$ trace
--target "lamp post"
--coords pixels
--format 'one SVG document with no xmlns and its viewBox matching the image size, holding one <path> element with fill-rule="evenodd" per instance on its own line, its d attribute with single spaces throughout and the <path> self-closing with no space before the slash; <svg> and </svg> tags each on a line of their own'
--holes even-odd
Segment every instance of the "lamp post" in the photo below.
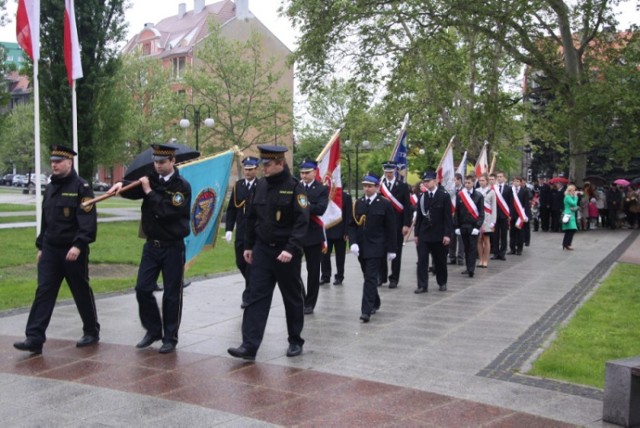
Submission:
<svg viewBox="0 0 640 428">
<path fill-rule="evenodd" d="M 360 143 L 357 143 L 354 145 L 355 149 L 355 163 L 356 161 L 355 170 L 356 180 L 355 187 L 355 196 L 357 200 L 358 198 L 359 183 L 356 182 L 359 178 L 359 149 L 362 144 L 363 149 L 367 149 L 370 147 L 370 143 L 368 140 L 364 140 Z M 346 140 L 344 145 L 350 146 L 352 141 Z"/>
<path fill-rule="evenodd" d="M 180 121 L 179 124 L 181 128 L 185 129 L 190 126 L 190 122 L 187 118 L 187 112 L 191 110 L 195 129 L 196 149 L 199 152 L 199 129 L 202 122 L 206 127 L 211 128 L 214 126 L 215 122 L 211 117 L 211 108 L 206 104 L 201 104 L 197 107 L 192 104 L 187 104 L 184 108 L 183 113 L 183 117 Z M 203 108 L 206 108 L 207 112 L 206 118 L 201 121 L 201 112 Z"/>
</svg>

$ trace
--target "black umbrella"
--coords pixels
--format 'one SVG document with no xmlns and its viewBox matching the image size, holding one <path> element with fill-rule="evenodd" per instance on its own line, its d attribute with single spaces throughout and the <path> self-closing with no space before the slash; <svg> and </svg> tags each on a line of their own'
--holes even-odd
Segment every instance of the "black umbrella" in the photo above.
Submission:
<svg viewBox="0 0 640 428">
<path fill-rule="evenodd" d="M 632 180 L 631 179 L 631 184 L 635 185 L 640 184 L 640 177 L 637 177 Z"/>
<path fill-rule="evenodd" d="M 154 172 L 152 155 L 153 150 L 151 147 L 137 155 L 129 165 L 126 173 L 124 177 L 127 180 L 134 181 L 146 175 L 152 174 Z M 200 152 L 185 145 L 174 143 L 168 143 L 165 145 L 177 148 L 176 149 L 176 163 L 181 163 L 200 157 Z"/>
</svg>

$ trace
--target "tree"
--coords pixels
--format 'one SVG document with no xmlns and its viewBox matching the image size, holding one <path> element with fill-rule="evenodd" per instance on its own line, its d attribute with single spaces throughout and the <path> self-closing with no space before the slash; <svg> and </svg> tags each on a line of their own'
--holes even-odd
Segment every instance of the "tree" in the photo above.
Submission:
<svg viewBox="0 0 640 428">
<path fill-rule="evenodd" d="M 30 101 L 29 103 L 19 104 L 12 109 L 5 119 L 6 123 L 4 127 L 3 137 L 0 141 L 0 156 L 5 164 L 11 167 L 15 166 L 18 172 L 25 172 L 34 171 L 35 154 L 34 149 L 34 117 L 33 119 L 34 107 Z"/>
<path fill-rule="evenodd" d="M 615 24 L 608 0 L 580 0 L 570 5 L 562 0 L 490 0 L 482 2 L 470 2 L 466 0 L 430 0 L 355 2 L 330 1 L 320 4 L 312 0 L 292 0 L 285 11 L 301 29 L 302 35 L 296 56 L 305 88 L 312 87 L 318 77 L 333 70 L 336 65 L 330 59 L 337 56 L 343 61 L 346 56 L 354 63 L 354 72 L 373 82 L 380 78 L 386 68 L 394 70 L 401 57 L 412 54 L 417 58 L 427 49 L 429 44 L 442 38 L 452 28 L 465 33 L 467 41 L 480 40 L 500 48 L 496 53 L 544 74 L 562 105 L 558 112 L 565 117 L 562 133 L 567 141 L 571 175 L 580 180 L 585 173 L 587 144 L 580 127 L 582 109 L 576 109 L 576 104 L 590 78 L 590 69 L 583 63 L 591 42 L 600 34 L 603 27 Z M 474 68 L 488 76 L 495 75 L 496 67 Z M 495 106 L 496 98 L 488 98 Z M 497 124 L 494 116 L 490 122 Z"/>
<path fill-rule="evenodd" d="M 122 144 L 122 122 L 117 122 L 120 105 L 120 101 L 110 96 L 120 65 L 117 44 L 123 40 L 125 33 L 124 10 L 125 0 L 85 0 L 75 3 L 75 12 L 81 47 L 81 58 L 84 77 L 77 82 L 78 139 L 80 174 L 90 180 L 100 160 L 99 155 L 105 152 L 106 147 Z M 71 102 L 71 93 L 67 80 L 63 49 L 63 28 L 64 2 L 49 0 L 42 0 L 41 5 L 41 47 L 40 78 L 41 112 L 47 112 L 41 115 L 43 125 L 47 125 L 41 134 L 44 143 L 62 143 L 71 144 L 72 139 Z"/>
<path fill-rule="evenodd" d="M 226 38 L 221 34 L 219 26 L 212 24 L 207 38 L 194 49 L 194 55 L 197 59 L 193 70 L 185 76 L 185 82 L 193 91 L 193 103 L 197 105 L 203 103 L 211 105 L 216 123 L 212 131 L 203 136 L 200 146 L 211 152 L 236 146 L 243 150 L 259 144 L 278 143 L 290 136 L 292 125 L 292 94 L 287 89 L 277 89 L 284 70 L 276 68 L 276 58 L 264 58 L 261 37 L 253 32 L 247 41 L 233 41 Z"/>
<path fill-rule="evenodd" d="M 118 80 L 118 87 L 126 96 L 127 104 L 123 110 L 127 112 L 123 119 L 125 131 L 123 143 L 128 142 L 131 153 L 127 153 L 120 161 L 128 161 L 131 155 L 135 155 L 146 149 L 150 143 L 167 141 L 173 137 L 176 131 L 176 120 L 184 101 L 184 95 L 172 90 L 167 83 L 170 79 L 170 69 L 163 67 L 162 63 L 156 58 L 142 56 L 135 54 L 129 54 L 122 57 L 123 64 Z"/>
</svg>

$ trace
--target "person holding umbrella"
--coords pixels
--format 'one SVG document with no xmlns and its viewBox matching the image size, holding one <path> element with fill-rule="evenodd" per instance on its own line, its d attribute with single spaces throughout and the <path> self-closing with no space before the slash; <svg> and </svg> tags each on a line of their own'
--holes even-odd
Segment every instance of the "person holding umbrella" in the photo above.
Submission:
<svg viewBox="0 0 640 428">
<path fill-rule="evenodd" d="M 141 227 L 146 239 L 138 272 L 136 287 L 136 294 L 141 322 L 146 331 L 144 338 L 135 346 L 144 349 L 160 339 L 164 342 L 158 351 L 163 354 L 173 352 L 178 342 L 178 333 L 182 310 L 182 296 L 185 255 L 184 238 L 189 235 L 190 227 L 191 186 L 179 173 L 175 165 L 176 148 L 170 145 L 152 144 L 152 159 L 155 172 L 139 178 L 140 185 L 122 192 L 121 196 L 130 199 L 142 199 L 141 215 Z M 164 289 L 163 294 L 162 317 L 153 293 L 160 272 L 162 272 Z M 123 187 L 123 182 L 118 182 L 109 189 L 108 193 L 119 194 Z"/>
</svg>

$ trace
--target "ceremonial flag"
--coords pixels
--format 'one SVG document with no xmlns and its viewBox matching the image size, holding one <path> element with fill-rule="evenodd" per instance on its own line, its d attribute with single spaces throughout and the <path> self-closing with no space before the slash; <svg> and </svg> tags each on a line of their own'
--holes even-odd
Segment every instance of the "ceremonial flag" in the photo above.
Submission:
<svg viewBox="0 0 640 428">
<path fill-rule="evenodd" d="M 341 154 L 340 147 L 340 132 L 342 128 L 339 128 L 330 139 L 317 158 L 318 165 L 315 178 L 329 188 L 329 204 L 324 214 L 319 219 L 325 228 L 329 228 L 342 221 L 342 194 L 341 171 L 340 158 Z"/>
<path fill-rule="evenodd" d="M 40 41 L 40 0 L 18 0 L 18 7 L 16 15 L 16 38 L 18 43 L 33 62 L 33 91 L 34 113 L 34 150 L 35 172 L 37 178 L 41 176 L 40 128 L 39 121 L 39 75 Z M 36 196 L 35 210 L 36 212 L 36 237 L 41 233 L 42 206 L 41 186 L 35 185 Z"/>
<path fill-rule="evenodd" d="M 407 131 L 406 131 L 409 119 L 409 114 L 407 113 L 404 119 L 403 124 L 398 134 L 394 148 L 389 159 L 389 160 L 397 163 L 397 175 L 400 181 L 406 182 L 408 162 L 407 156 L 408 152 L 407 139 Z"/>
<path fill-rule="evenodd" d="M 68 82 L 71 87 L 73 81 L 83 77 L 83 73 L 80 55 L 80 47 L 77 30 L 76 23 L 74 5 L 74 0 L 65 0 L 64 27 L 64 55 L 67 72 Z"/>
<path fill-rule="evenodd" d="M 487 151 L 487 147 L 488 143 L 486 139 L 479 155 L 475 166 L 475 170 L 476 178 L 478 178 L 485 173 L 488 173 L 489 169 Z"/>
<path fill-rule="evenodd" d="M 455 137 L 453 135 L 444 153 L 436 172 L 438 181 L 450 195 L 452 202 L 452 211 L 454 211 L 456 202 L 455 181 L 455 172 L 453 154 L 453 144 Z"/>
<path fill-rule="evenodd" d="M 456 171 L 456 173 L 462 174 L 461 175 L 464 182 L 464 178 L 467 174 L 467 151 L 465 151 Z"/>
<path fill-rule="evenodd" d="M 35 62 L 39 60 L 40 52 L 40 1 L 38 0 L 19 0 L 16 18 L 16 34 L 17 42 L 29 57 Z"/>
<path fill-rule="evenodd" d="M 195 261 L 195 257 L 206 247 L 212 247 L 217 237 L 218 227 L 221 216 L 222 208 L 226 193 L 234 155 L 234 151 L 230 150 L 215 155 L 203 158 L 177 166 L 181 174 L 191 185 L 192 194 L 190 216 L 190 234 L 184 239 L 186 250 L 186 264 L 187 268 Z"/>
</svg>

